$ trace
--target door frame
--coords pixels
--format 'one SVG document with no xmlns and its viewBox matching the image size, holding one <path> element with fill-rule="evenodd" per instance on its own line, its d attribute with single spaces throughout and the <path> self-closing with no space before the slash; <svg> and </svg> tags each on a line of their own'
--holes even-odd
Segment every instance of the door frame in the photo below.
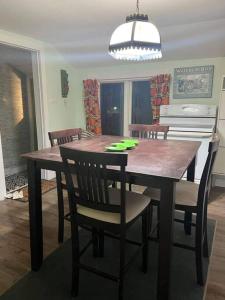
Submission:
<svg viewBox="0 0 225 300">
<path fill-rule="evenodd" d="M 31 52 L 32 60 L 33 83 L 34 87 L 35 113 L 36 118 L 37 136 L 38 149 L 46 148 L 49 144 L 48 137 L 48 118 L 47 95 L 46 72 L 45 68 L 44 47 L 42 43 L 29 38 L 21 38 L 21 36 L 7 32 L 0 32 L 0 44 L 13 47 L 27 50 Z M 6 193 L 5 182 L 1 185 L 2 191 L 0 196 L 0 200 L 4 200 Z M 48 178 L 49 176 L 47 172 L 43 170 L 42 174 L 42 178 Z M 3 170 L 0 170 L 2 177 L 4 177 L 4 167 Z"/>
</svg>

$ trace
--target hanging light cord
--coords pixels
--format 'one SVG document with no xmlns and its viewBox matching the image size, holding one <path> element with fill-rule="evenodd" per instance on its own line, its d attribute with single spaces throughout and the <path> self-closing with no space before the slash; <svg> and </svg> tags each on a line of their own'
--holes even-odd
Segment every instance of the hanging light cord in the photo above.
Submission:
<svg viewBox="0 0 225 300">
<path fill-rule="evenodd" d="M 136 6 L 137 10 L 137 14 L 139 14 L 139 0 L 137 0 L 137 5 Z"/>
</svg>

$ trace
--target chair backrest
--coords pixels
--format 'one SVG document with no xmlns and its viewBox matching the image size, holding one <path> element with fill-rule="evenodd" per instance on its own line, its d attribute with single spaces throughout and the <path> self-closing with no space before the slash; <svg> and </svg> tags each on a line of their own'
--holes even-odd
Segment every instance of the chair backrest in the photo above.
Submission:
<svg viewBox="0 0 225 300">
<path fill-rule="evenodd" d="M 82 129 L 81 135 L 81 139 L 86 138 L 92 137 L 96 136 L 96 134 L 92 132 Z"/>
<path fill-rule="evenodd" d="M 169 130 L 169 126 L 163 125 L 156 125 L 138 124 L 130 124 L 129 127 L 130 135 L 133 136 L 138 136 L 139 138 L 158 139 L 159 135 L 159 133 L 162 133 L 164 139 L 167 139 L 167 134 Z"/>
<path fill-rule="evenodd" d="M 117 153 L 100 153 L 76 150 L 67 148 L 61 145 L 60 150 L 64 166 L 64 170 L 66 177 L 67 187 L 70 205 L 71 210 L 75 210 L 76 215 L 76 204 L 78 204 L 94 209 L 121 214 L 121 223 L 125 223 L 125 201 L 126 177 L 125 168 L 127 164 L 127 154 Z M 109 193 L 109 180 L 114 180 L 120 182 L 120 205 L 116 205 L 110 202 Z M 76 173 L 77 177 L 79 195 L 76 195 L 71 174 L 72 173 Z M 118 168 L 117 172 L 112 172 L 112 168 L 112 166 Z M 110 173 L 109 165 L 111 169 Z"/>
<path fill-rule="evenodd" d="M 200 210 L 204 208 L 207 203 L 211 185 L 211 176 L 213 167 L 215 160 L 216 155 L 219 147 L 219 139 L 215 134 L 212 140 L 213 141 L 210 141 L 208 149 L 208 154 L 207 159 L 205 164 L 200 182 L 198 194 L 198 201 L 197 205 Z"/>
<path fill-rule="evenodd" d="M 48 132 L 50 143 L 52 147 L 58 145 L 64 144 L 70 142 L 74 141 L 72 140 L 80 139 L 82 130 L 81 128 L 71 128 L 73 129 L 68 129 L 56 131 Z"/>
</svg>

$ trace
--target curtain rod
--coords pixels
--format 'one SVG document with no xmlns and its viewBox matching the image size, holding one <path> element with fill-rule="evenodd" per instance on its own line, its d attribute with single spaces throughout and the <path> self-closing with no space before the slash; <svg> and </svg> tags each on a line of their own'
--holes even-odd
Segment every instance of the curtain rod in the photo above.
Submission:
<svg viewBox="0 0 225 300">
<path fill-rule="evenodd" d="M 130 80 L 134 81 L 145 80 L 149 80 L 154 76 L 146 76 L 144 77 L 121 77 L 117 78 L 103 79 L 97 79 L 100 83 L 109 82 L 115 81 L 113 82 L 119 81 L 123 81 Z"/>
</svg>

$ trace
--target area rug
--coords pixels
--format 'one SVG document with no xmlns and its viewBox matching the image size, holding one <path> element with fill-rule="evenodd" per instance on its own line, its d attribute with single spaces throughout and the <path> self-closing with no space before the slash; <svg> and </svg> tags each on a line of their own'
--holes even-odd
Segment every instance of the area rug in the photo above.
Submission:
<svg viewBox="0 0 225 300">
<path fill-rule="evenodd" d="M 71 280 L 71 241 L 69 240 L 49 256 L 44 262 L 39 272 L 29 272 L 24 278 L 19 281 L 3 295 L 0 298 L 2 300 L 10 300 L 14 299 L 23 300 L 71 300 L 70 290 Z M 195 257 L 193 252 L 174 247 L 173 252 L 172 266 L 171 297 L 172 300 L 198 300 L 203 299 L 204 288 L 197 285 L 196 281 L 195 264 Z M 149 247 L 149 267 L 147 275 L 141 272 L 141 255 L 133 264 L 126 276 L 124 292 L 125 294 L 124 300 L 156 300 L 157 272 L 157 252 L 158 244 L 154 242 L 150 242 Z M 77 300 L 117 300 L 117 284 L 111 281 L 85 271 L 81 271 L 80 280 L 80 291 Z M 82 258 L 83 262 L 88 263 L 105 271 L 109 271 L 114 274 L 117 269 L 119 257 L 118 247 L 118 243 L 115 239 L 105 238 L 105 258 L 93 258 L 91 247 Z M 177 223 L 175 225 L 175 237 L 176 241 L 193 243 L 194 236 L 185 236 L 182 225 Z M 209 220 L 208 230 L 209 234 L 209 248 L 211 252 L 215 227 L 215 221 Z M 138 239 L 140 236 L 140 223 L 138 223 L 130 229 L 130 238 Z M 83 230 L 80 231 L 82 245 L 88 240 L 90 234 Z M 133 252 L 135 246 L 128 245 L 126 251 L 128 258 Z M 204 273 L 207 277 L 208 260 L 204 259 Z"/>
<path fill-rule="evenodd" d="M 5 177 L 6 189 L 7 193 L 9 193 L 13 191 L 17 190 L 22 187 L 26 185 L 27 185 L 27 173 L 25 172 L 22 172 L 8 176 Z"/>
</svg>

